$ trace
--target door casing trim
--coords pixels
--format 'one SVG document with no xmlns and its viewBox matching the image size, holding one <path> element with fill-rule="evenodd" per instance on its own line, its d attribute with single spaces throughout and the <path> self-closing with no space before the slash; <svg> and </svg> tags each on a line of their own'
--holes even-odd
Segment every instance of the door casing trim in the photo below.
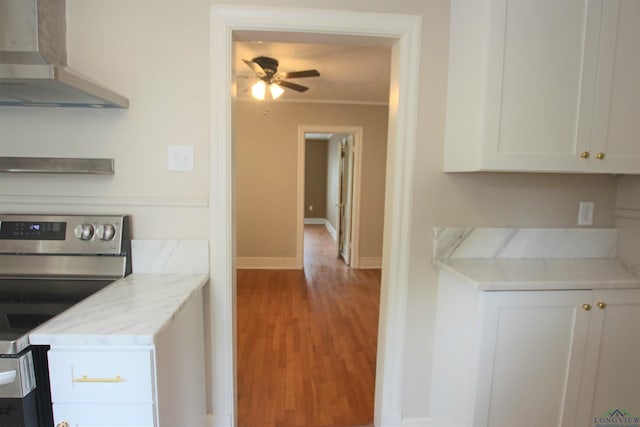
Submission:
<svg viewBox="0 0 640 427">
<path fill-rule="evenodd" d="M 372 37 L 390 41 L 392 48 L 387 158 L 382 281 L 380 305 L 374 422 L 377 427 L 398 426 L 402 419 L 402 386 L 409 274 L 413 199 L 414 158 L 418 120 L 418 101 L 421 43 L 421 17 L 416 15 L 313 9 L 223 5 L 213 4 L 211 8 L 210 45 L 210 210 L 210 286 L 207 304 L 209 362 L 207 372 L 210 382 L 208 392 L 208 410 L 213 418 L 229 420 L 232 427 L 236 424 L 236 310 L 234 171 L 232 119 L 233 83 L 233 31 L 242 31 L 307 33 L 323 35 Z"/>
</svg>

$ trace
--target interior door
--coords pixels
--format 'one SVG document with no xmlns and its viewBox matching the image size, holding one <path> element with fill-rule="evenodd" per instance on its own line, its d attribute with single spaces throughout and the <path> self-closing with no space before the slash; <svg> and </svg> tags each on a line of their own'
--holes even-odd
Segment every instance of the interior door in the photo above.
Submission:
<svg viewBox="0 0 640 427">
<path fill-rule="evenodd" d="M 341 140 L 340 149 L 340 176 L 339 215 L 338 246 L 339 256 L 344 260 L 347 265 L 351 265 L 351 221 L 353 182 L 353 166 L 354 160 L 353 139 L 353 135 L 348 135 Z"/>
</svg>

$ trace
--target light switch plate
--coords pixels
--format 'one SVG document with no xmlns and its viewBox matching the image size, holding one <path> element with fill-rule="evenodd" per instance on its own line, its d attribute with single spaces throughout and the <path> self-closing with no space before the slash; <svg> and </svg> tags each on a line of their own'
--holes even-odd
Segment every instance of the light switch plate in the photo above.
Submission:
<svg viewBox="0 0 640 427">
<path fill-rule="evenodd" d="M 169 145 L 168 150 L 167 165 L 168 171 L 179 172 L 190 172 L 194 171 L 194 145 Z"/>
</svg>

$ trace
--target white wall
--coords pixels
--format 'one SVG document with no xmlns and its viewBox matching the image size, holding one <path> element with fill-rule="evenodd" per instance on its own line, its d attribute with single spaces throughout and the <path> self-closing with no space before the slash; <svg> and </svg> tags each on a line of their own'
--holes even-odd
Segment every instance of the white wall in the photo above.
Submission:
<svg viewBox="0 0 640 427">
<path fill-rule="evenodd" d="M 209 3 L 203 0 L 68 0 L 70 65 L 132 98 L 130 111 L 94 111 L 0 108 L 0 155 L 114 156 L 117 175 L 110 177 L 0 175 L 0 205 L 3 211 L 44 210 L 53 212 L 102 210 L 133 213 L 134 236 L 139 239 L 173 238 L 182 239 L 207 237 L 209 107 L 208 102 L 208 71 Z M 596 201 L 595 226 L 612 226 L 617 178 L 612 176 L 509 174 L 442 174 L 449 2 L 445 0 L 322 0 L 220 0 L 225 3 L 412 13 L 423 17 L 423 29 L 419 116 L 414 186 L 415 204 L 412 214 L 412 241 L 406 357 L 402 399 L 404 417 L 427 417 L 429 413 L 429 385 L 436 285 L 436 274 L 429 261 L 432 251 L 431 230 L 437 226 L 518 226 L 575 227 L 579 200 Z M 194 144 L 197 164 L 194 174 L 166 173 L 166 148 L 168 144 Z"/>
<path fill-rule="evenodd" d="M 130 98 L 130 110 L 102 110 L 46 108 L 0 108 L 0 154 L 9 156 L 107 157 L 115 159 L 115 176 L 1 175 L 0 180 L 1 207 L 3 211 L 91 212 L 132 213 L 134 237 L 138 239 L 171 238 L 208 238 L 208 176 L 209 160 L 208 137 L 208 25 L 209 5 L 193 3 L 188 8 L 172 2 L 70 0 L 68 4 L 68 33 L 69 63 L 73 68 Z M 172 144 L 192 144 L 195 152 L 195 171 L 191 173 L 172 173 L 167 171 L 167 146 Z"/>
</svg>

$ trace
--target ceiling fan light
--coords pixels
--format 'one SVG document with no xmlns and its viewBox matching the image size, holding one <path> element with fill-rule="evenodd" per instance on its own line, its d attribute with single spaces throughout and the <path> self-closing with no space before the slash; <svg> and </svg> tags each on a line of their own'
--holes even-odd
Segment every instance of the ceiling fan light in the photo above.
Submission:
<svg viewBox="0 0 640 427">
<path fill-rule="evenodd" d="M 254 84 L 251 88 L 252 96 L 257 99 L 262 100 L 264 100 L 266 92 L 266 85 L 264 81 L 260 80 Z"/>
<path fill-rule="evenodd" d="M 276 84 L 270 84 L 269 88 L 271 95 L 274 100 L 281 96 L 284 92 L 283 88 Z"/>
</svg>

